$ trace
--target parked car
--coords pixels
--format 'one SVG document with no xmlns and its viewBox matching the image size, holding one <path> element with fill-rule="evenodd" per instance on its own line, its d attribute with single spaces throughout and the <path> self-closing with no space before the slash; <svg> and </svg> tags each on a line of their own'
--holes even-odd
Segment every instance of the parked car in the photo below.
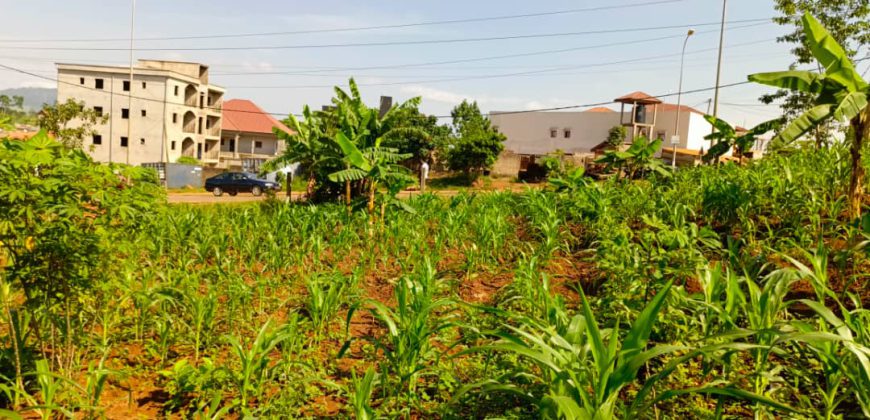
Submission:
<svg viewBox="0 0 870 420">
<path fill-rule="evenodd" d="M 212 192 L 215 196 L 219 197 L 224 193 L 234 196 L 240 192 L 251 192 L 254 196 L 258 196 L 267 190 L 280 190 L 280 184 L 260 179 L 251 174 L 236 172 L 228 172 L 207 179 L 205 183 L 205 190 Z"/>
</svg>

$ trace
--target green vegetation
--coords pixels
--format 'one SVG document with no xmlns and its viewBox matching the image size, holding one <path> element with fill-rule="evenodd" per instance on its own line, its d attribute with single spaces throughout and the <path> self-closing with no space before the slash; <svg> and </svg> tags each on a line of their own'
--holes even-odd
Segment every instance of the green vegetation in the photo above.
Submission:
<svg viewBox="0 0 870 420">
<path fill-rule="evenodd" d="M 867 312 L 870 226 L 843 219 L 849 176 L 845 147 L 799 151 L 743 166 L 729 164 L 682 170 L 665 179 L 593 182 L 576 169 L 554 179 L 550 189 L 439 198 L 422 194 L 405 203 L 414 213 L 390 206 L 383 210 L 383 229 L 370 230 L 367 210 L 346 211 L 344 204 L 254 203 L 235 207 L 166 206 L 151 175 L 139 169 L 119 174 L 111 167 L 92 164 L 82 152 L 66 149 L 42 136 L 27 142 L 3 142 L 1 174 L 22 181 L 0 190 L 2 212 L 4 350 L 1 354 L 5 406 L 25 414 L 127 417 L 140 410 L 151 415 L 429 417 L 672 418 L 758 415 L 836 418 L 847 413 L 870 413 Z M 166 398 L 128 406 L 127 387 L 136 395 L 159 390 Z"/>
<path fill-rule="evenodd" d="M 623 145 L 627 136 L 627 130 L 625 126 L 621 125 L 616 125 L 611 128 L 608 132 L 608 136 L 606 140 L 607 144 L 611 147 L 615 148 Z"/>
<path fill-rule="evenodd" d="M 70 148 L 82 148 L 85 139 L 94 134 L 94 125 L 105 124 L 108 120 L 108 114 L 103 114 L 91 108 L 86 108 L 84 102 L 77 102 L 71 98 L 66 102 L 43 107 L 38 120 L 40 128 L 55 136 L 61 143 Z"/>
<path fill-rule="evenodd" d="M 412 154 L 386 140 L 417 129 L 392 125 L 417 99 L 381 114 L 363 104 L 353 82 L 349 93 L 337 89 L 334 110 L 292 120 L 291 155 L 303 160 L 315 190 L 330 192 L 332 200 L 318 203 L 267 201 L 230 206 L 170 206 L 152 170 L 94 163 L 82 150 L 52 140 L 43 132 L 29 141 L 0 141 L 0 410 L 0 416 L 15 418 L 497 418 L 599 419 L 622 418 L 870 418 L 870 216 L 853 217 L 854 148 L 857 140 L 818 149 L 801 147 L 742 165 L 730 163 L 668 171 L 653 156 L 661 142 L 638 138 L 626 152 L 611 151 L 604 160 L 622 175 L 598 182 L 584 176 L 584 169 L 559 167 L 545 188 L 518 192 L 462 193 L 447 198 L 424 193 L 402 202 L 393 197 L 408 175 L 398 162 Z M 501 144 L 488 122 L 468 114 L 459 135 Z M 829 67 L 825 89 L 838 86 L 839 75 Z M 721 141 L 739 141 L 723 129 Z"/>
<path fill-rule="evenodd" d="M 197 159 L 191 156 L 180 156 L 180 157 L 176 159 L 176 163 L 180 164 L 191 165 L 201 165 L 201 162 Z"/>
</svg>

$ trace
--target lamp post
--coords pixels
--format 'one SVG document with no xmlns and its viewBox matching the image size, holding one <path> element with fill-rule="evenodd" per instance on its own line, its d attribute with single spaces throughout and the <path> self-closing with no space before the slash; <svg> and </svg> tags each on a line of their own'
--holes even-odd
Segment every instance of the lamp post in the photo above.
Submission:
<svg viewBox="0 0 870 420">
<path fill-rule="evenodd" d="M 689 39 L 694 33 L 694 29 L 689 29 L 687 33 L 682 47 L 678 89 L 676 117 L 674 135 L 674 139 L 672 139 L 673 148 L 672 153 L 672 168 L 676 168 L 676 151 L 679 140 L 679 128 L 680 122 L 681 102 L 682 84 L 684 65 L 684 59 L 687 43 Z"/>
</svg>

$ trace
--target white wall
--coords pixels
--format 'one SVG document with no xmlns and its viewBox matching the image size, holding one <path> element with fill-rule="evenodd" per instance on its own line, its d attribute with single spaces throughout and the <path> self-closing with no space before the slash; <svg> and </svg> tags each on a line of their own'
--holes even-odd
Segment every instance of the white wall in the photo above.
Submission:
<svg viewBox="0 0 870 420">
<path fill-rule="evenodd" d="M 608 131 L 614 126 L 619 124 L 619 113 L 575 112 L 531 112 L 527 113 L 504 114 L 491 113 L 492 125 L 497 127 L 500 132 L 506 135 L 505 149 L 520 154 L 546 154 L 558 149 L 568 153 L 578 153 L 587 152 L 593 147 L 606 140 Z M 571 138 L 564 138 L 564 132 L 566 128 L 571 130 Z M 557 130 L 556 137 L 552 138 L 550 133 L 551 127 Z"/>
<path fill-rule="evenodd" d="M 518 154 L 528 154 L 543 155 L 558 149 L 568 153 L 579 153 L 588 152 L 594 147 L 607 139 L 608 131 L 614 126 L 620 124 L 620 113 L 582 112 L 531 112 L 527 113 L 504 114 L 491 113 L 492 124 L 502 133 L 506 135 L 505 149 Z M 711 132 L 711 125 L 698 113 L 681 111 L 679 133 L 680 139 L 679 148 L 698 150 L 702 148 L 709 149 L 709 142 L 702 138 Z M 652 133 L 653 137 L 663 137 L 663 147 L 670 147 L 671 136 L 675 134 L 676 111 L 665 111 L 658 110 Z M 550 128 L 557 128 L 557 138 L 550 137 Z M 566 127 L 571 130 L 571 138 L 563 138 Z M 647 117 L 652 120 L 652 109 Z M 626 113 L 625 120 L 629 119 L 630 114 Z"/>
</svg>

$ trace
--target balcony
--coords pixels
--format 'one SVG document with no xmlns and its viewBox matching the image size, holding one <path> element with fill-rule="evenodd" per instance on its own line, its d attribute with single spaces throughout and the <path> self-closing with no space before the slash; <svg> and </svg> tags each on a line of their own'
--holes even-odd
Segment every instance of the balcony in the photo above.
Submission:
<svg viewBox="0 0 870 420">
<path fill-rule="evenodd" d="M 220 158 L 223 159 L 237 160 L 246 159 L 271 159 L 275 157 L 275 155 L 237 152 L 221 151 L 220 154 Z"/>
</svg>

